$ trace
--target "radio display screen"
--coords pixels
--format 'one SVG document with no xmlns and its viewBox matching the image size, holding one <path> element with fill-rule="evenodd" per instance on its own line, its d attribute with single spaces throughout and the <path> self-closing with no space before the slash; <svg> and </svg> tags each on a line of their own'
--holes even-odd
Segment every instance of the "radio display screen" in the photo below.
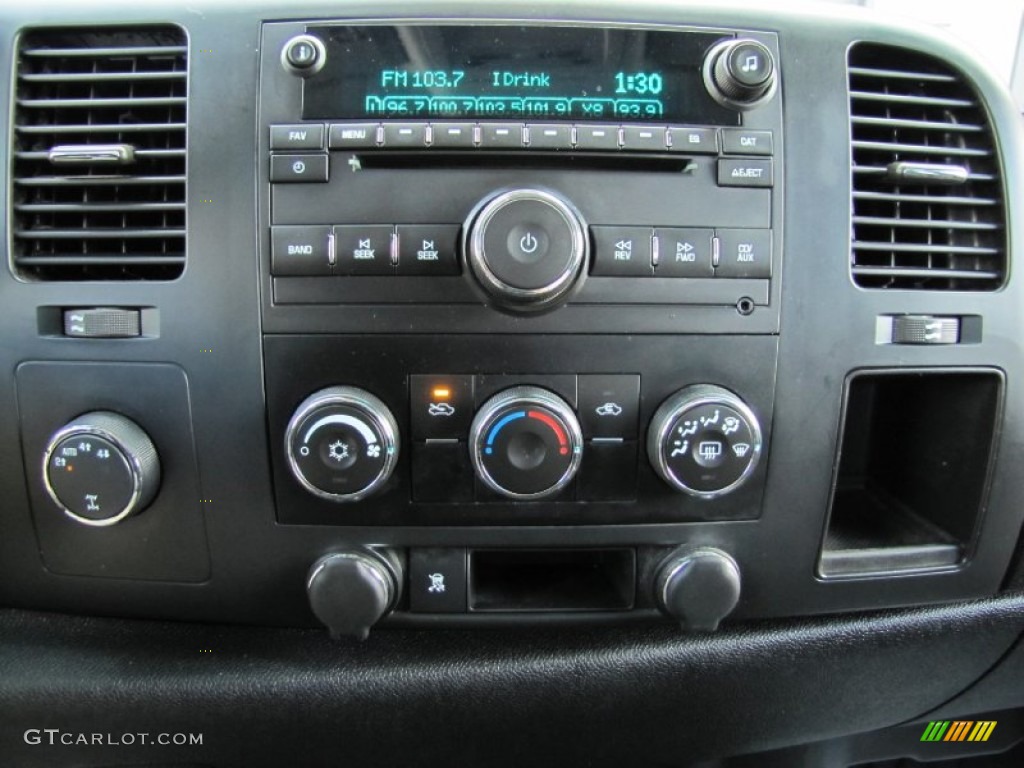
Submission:
<svg viewBox="0 0 1024 768">
<path fill-rule="evenodd" d="M 382 120 L 488 120 L 662 122 L 721 125 L 738 125 L 739 114 L 716 103 L 703 86 L 702 65 L 705 52 L 725 35 L 715 33 L 594 27 L 477 25 L 313 26 L 308 31 L 322 40 L 327 54 L 323 69 L 303 82 L 303 119 Z"/>
</svg>

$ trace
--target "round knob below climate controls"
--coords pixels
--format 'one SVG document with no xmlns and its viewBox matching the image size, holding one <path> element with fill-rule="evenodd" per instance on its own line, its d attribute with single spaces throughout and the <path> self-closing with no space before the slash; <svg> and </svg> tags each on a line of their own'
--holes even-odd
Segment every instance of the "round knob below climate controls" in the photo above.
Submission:
<svg viewBox="0 0 1024 768">
<path fill-rule="evenodd" d="M 131 420 L 117 413 L 96 411 L 81 415 L 59 430 L 51 437 L 43 459 L 43 472 L 46 489 L 51 498 L 71 519 L 88 526 L 101 527 L 113 525 L 144 509 L 152 500 L 160 484 L 161 473 L 157 451 L 147 434 Z"/>
<path fill-rule="evenodd" d="M 759 423 L 753 412 L 739 397 L 725 389 L 712 385 L 695 385 L 679 391 L 667 399 L 654 414 L 648 433 L 648 455 L 654 469 L 665 482 L 677 489 L 694 496 L 707 499 L 719 497 L 736 489 L 752 474 L 759 460 L 762 448 L 762 437 Z"/>
<path fill-rule="evenodd" d="M 506 497 L 519 500 L 539 499 L 555 494 L 570 482 L 578 469 L 582 454 L 582 435 L 578 421 L 571 407 L 560 396 L 539 387 L 521 386 L 500 392 L 485 402 L 473 420 L 470 435 L 471 456 L 475 471 L 482 482 L 492 490 Z"/>
<path fill-rule="evenodd" d="M 569 202 L 555 193 L 540 189 L 524 188 L 501 192 L 484 201 L 469 217 L 464 228 L 464 250 L 469 268 L 479 284 L 497 306 L 517 312 L 531 312 L 552 308 L 564 300 L 581 278 L 588 255 L 589 243 L 581 216 Z"/>
<path fill-rule="evenodd" d="M 287 427 L 285 438 L 285 449 L 291 471 L 302 486 L 319 497 L 338 502 L 353 502 L 366 497 L 384 485 L 393 472 L 398 457 L 398 425 L 386 405 L 374 395 L 355 387 L 337 386 L 321 390 L 310 396 L 298 406 Z"/>
</svg>

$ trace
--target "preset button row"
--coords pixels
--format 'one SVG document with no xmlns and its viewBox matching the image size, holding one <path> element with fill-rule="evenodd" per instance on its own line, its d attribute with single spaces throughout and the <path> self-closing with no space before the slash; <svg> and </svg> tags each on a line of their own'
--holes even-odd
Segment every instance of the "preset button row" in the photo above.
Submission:
<svg viewBox="0 0 1024 768">
<path fill-rule="evenodd" d="M 274 276 L 326 276 L 330 275 L 379 276 L 393 275 L 406 276 L 443 276 L 460 274 L 457 252 L 459 225 L 351 225 L 327 226 L 288 225 L 271 227 L 271 269 Z"/>
<path fill-rule="evenodd" d="M 396 149 L 403 150 L 447 149 L 478 149 L 506 150 L 519 149 L 552 150 L 673 152 L 699 154 L 757 155 L 770 156 L 774 152 L 772 131 L 734 128 L 600 124 L 493 122 L 394 122 L 376 123 L 333 123 L 328 129 L 328 148 L 334 150 Z M 313 126 L 300 125 L 271 126 L 271 149 L 321 149 Z"/>
<path fill-rule="evenodd" d="M 593 226 L 591 230 L 594 243 L 594 258 L 590 274 L 595 276 L 713 278 L 770 278 L 772 273 L 772 231 L 768 229 L 732 229 L 615 227 Z"/>
</svg>

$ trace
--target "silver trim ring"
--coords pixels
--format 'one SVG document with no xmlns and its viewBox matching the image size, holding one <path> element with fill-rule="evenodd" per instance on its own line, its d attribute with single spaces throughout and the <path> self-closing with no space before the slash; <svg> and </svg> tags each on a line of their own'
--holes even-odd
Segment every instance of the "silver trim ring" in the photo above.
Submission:
<svg viewBox="0 0 1024 768">
<path fill-rule="evenodd" d="M 106 527 L 111 526 L 129 517 L 137 511 L 143 490 L 144 470 L 138 458 L 120 439 L 107 429 L 87 424 L 77 424 L 73 423 L 57 431 L 51 438 L 43 458 L 42 473 L 45 489 L 52 500 L 66 515 L 76 522 L 93 527 Z M 114 516 L 97 520 L 83 517 L 69 510 L 60 499 L 50 482 L 49 469 L 49 462 L 58 445 L 67 439 L 79 435 L 88 435 L 104 439 L 114 445 L 127 466 L 132 479 L 133 487 L 131 497 L 124 508 Z"/>
<path fill-rule="evenodd" d="M 576 474 L 582 461 L 583 445 L 582 432 L 575 412 L 561 397 L 545 389 L 534 386 L 519 386 L 499 392 L 486 401 L 474 417 L 470 432 L 471 460 L 478 477 L 490 489 L 506 497 L 518 500 L 535 500 L 553 495 L 566 486 Z M 548 409 L 556 415 L 566 429 L 571 455 L 570 463 L 559 480 L 549 488 L 531 494 L 516 493 L 505 488 L 496 482 L 484 466 L 481 440 L 485 429 L 497 411 L 517 402 L 525 407 L 533 405 Z"/>
<path fill-rule="evenodd" d="M 557 301 L 569 292 L 588 255 L 589 245 L 581 215 L 563 198 L 553 193 L 537 188 L 522 188 L 502 192 L 492 197 L 472 212 L 467 220 L 463 230 L 468 233 L 466 240 L 466 258 L 474 274 L 488 292 L 497 297 L 516 304 L 533 305 L 539 309 Z M 526 200 L 548 205 L 563 219 L 569 229 L 571 244 L 570 262 L 559 278 L 545 286 L 533 289 L 525 289 L 510 285 L 494 274 L 487 262 L 485 239 L 487 228 L 494 216 L 508 204 Z"/>
<path fill-rule="evenodd" d="M 703 384 L 689 386 L 672 395 L 661 404 L 652 418 L 647 444 L 648 457 L 657 474 L 669 485 L 692 496 L 707 500 L 718 498 L 735 490 L 747 480 L 759 464 L 762 451 L 763 437 L 759 422 L 755 414 L 745 402 L 732 392 L 716 385 Z M 705 405 L 722 405 L 736 410 L 748 423 L 753 443 L 753 451 L 747 466 L 738 478 L 726 487 L 712 491 L 701 491 L 690 487 L 671 470 L 665 456 L 666 441 L 670 430 L 674 423 L 687 412 Z"/>
<path fill-rule="evenodd" d="M 319 390 L 308 397 L 299 405 L 289 421 L 284 438 L 284 447 L 290 470 L 295 479 L 309 492 L 321 498 L 336 502 L 353 502 L 361 500 L 378 490 L 390 477 L 397 463 L 399 452 L 398 425 L 386 404 L 375 396 L 359 388 L 347 386 L 336 386 Z M 370 423 L 380 437 L 385 451 L 385 462 L 374 479 L 364 488 L 349 494 L 331 493 L 316 486 L 305 477 L 292 452 L 292 442 L 300 426 L 310 414 L 320 408 L 332 406 L 347 406 L 359 411 Z"/>
</svg>

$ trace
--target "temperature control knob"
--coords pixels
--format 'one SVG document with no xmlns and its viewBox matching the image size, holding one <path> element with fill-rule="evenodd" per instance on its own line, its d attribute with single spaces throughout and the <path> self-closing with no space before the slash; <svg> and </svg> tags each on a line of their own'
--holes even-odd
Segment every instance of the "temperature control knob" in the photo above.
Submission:
<svg viewBox="0 0 1024 768">
<path fill-rule="evenodd" d="M 483 483 L 496 492 L 510 498 L 523 500 L 543 498 L 555 494 L 570 482 L 578 469 L 582 454 L 582 435 L 578 421 L 571 407 L 561 398 L 548 390 L 531 386 L 521 386 L 500 392 L 485 403 L 474 418 L 470 434 L 471 456 L 476 473 Z"/>
<path fill-rule="evenodd" d="M 346 386 L 337 386 L 317 391 L 301 403 L 289 422 L 285 437 L 285 449 L 291 471 L 300 484 L 313 494 L 336 502 L 350 502 L 362 499 L 379 489 L 391 476 L 398 457 L 398 428 L 392 413 L 381 400 L 364 390 Z"/>
<path fill-rule="evenodd" d="M 156 449 L 147 434 L 137 425 L 126 417 L 112 412 L 98 411 L 81 415 L 54 434 L 50 440 L 42 463 L 46 490 L 55 503 L 72 519 L 82 524 L 99 527 L 112 525 L 144 509 L 152 500 L 160 484 L 160 465 Z"/>
<path fill-rule="evenodd" d="M 724 495 L 739 487 L 754 471 L 762 451 L 762 437 L 759 423 L 753 412 L 739 397 L 725 389 L 711 385 L 695 385 L 684 389 L 669 397 L 655 412 L 648 433 L 648 455 L 655 470 L 664 481 L 679 490 L 697 497 L 709 499 Z"/>
<path fill-rule="evenodd" d="M 481 287 L 499 307 L 520 312 L 530 312 L 552 308 L 563 301 L 581 278 L 588 255 L 589 243 L 581 216 L 570 203 L 557 194 L 541 189 L 523 188 L 502 192 L 486 200 L 472 212 L 466 223 L 464 249 L 469 267 Z"/>
<path fill-rule="evenodd" d="M 736 39 L 720 42 L 709 51 L 704 61 L 704 80 L 709 93 L 719 102 L 734 108 L 750 109 L 770 99 L 776 88 L 777 76 L 773 55 L 767 47 L 758 41 L 747 39 Z"/>
</svg>

